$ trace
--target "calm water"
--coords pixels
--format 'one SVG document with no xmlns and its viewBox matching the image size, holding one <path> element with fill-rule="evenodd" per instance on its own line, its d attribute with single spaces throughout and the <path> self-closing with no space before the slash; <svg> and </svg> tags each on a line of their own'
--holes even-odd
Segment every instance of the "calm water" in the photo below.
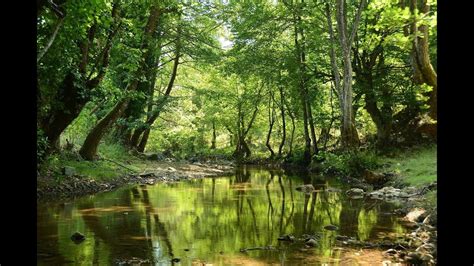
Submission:
<svg viewBox="0 0 474 266">
<path fill-rule="evenodd" d="M 134 186 L 65 202 L 38 204 L 37 245 L 39 265 L 139 265 L 122 263 L 132 259 L 149 260 L 144 265 L 206 265 L 202 263 L 217 265 L 289 265 L 333 263 L 342 264 L 353 262 L 379 264 L 385 260 L 377 250 L 352 250 L 336 246 L 335 236 L 339 234 L 356 237 L 361 240 L 372 240 L 395 237 L 405 232 L 402 226 L 389 213 L 395 206 L 380 202 L 347 199 L 343 193 L 325 191 L 328 187 L 345 189 L 334 179 L 313 176 L 289 175 L 282 172 L 250 168 L 237 169 L 233 177 L 210 178 L 149 186 Z M 317 248 L 305 249 L 302 245 L 278 241 L 279 235 L 292 234 L 298 237 L 305 233 L 319 233 L 323 234 Z M 318 191 L 308 195 L 295 190 L 296 185 L 312 183 Z M 76 245 L 70 238 L 76 230 L 86 235 L 86 240 Z M 242 248 L 269 246 L 274 246 L 277 250 L 255 250 L 244 253 L 238 252 Z M 330 224 L 338 225 L 339 231 L 327 231 L 322 228 Z M 171 258 L 180 258 L 179 263 L 172 263 Z"/>
</svg>

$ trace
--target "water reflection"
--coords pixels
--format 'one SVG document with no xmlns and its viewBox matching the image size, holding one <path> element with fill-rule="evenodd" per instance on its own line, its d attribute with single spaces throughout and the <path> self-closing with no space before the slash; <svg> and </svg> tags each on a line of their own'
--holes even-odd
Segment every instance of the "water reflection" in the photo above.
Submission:
<svg viewBox="0 0 474 266">
<path fill-rule="evenodd" d="M 38 204 L 38 265 L 58 265 L 68 263 L 91 265 L 115 264 L 132 260 L 162 265 L 174 265 L 173 258 L 181 258 L 180 264 L 189 266 L 193 262 L 206 262 L 218 265 L 272 263 L 294 265 L 311 261 L 326 263 L 341 261 L 345 257 L 343 249 L 335 248 L 335 236 L 339 234 L 356 237 L 364 241 L 384 237 L 389 233 L 399 234 L 404 232 L 394 217 L 384 214 L 393 209 L 392 205 L 360 200 L 348 200 L 343 193 L 326 191 L 328 187 L 342 187 L 336 180 L 317 176 L 287 174 L 278 170 L 262 170 L 243 167 L 236 170 L 235 175 L 230 177 L 202 179 L 185 182 L 160 184 L 152 186 L 137 186 L 79 199 L 73 202 Z M 299 236 L 306 234 L 321 233 L 321 241 L 316 248 L 305 250 L 300 245 L 277 241 L 278 236 L 288 234 Z M 296 191 L 295 187 L 302 184 L 313 184 L 317 191 L 309 194 Z M 73 243 L 69 237 L 76 231 L 84 233 L 87 239 L 79 244 Z M 258 247 L 273 246 L 277 250 L 256 250 L 240 253 L 241 248 Z M 330 224 L 338 226 L 339 231 L 327 231 L 322 228 Z"/>
</svg>

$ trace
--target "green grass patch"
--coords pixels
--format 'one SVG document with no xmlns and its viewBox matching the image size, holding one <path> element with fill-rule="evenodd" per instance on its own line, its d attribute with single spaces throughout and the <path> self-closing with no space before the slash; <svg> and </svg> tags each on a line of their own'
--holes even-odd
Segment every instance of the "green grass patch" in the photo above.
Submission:
<svg viewBox="0 0 474 266">
<path fill-rule="evenodd" d="M 382 159 L 382 163 L 390 165 L 382 170 L 389 171 L 399 174 L 404 182 L 412 186 L 421 186 L 437 180 L 437 148 L 435 144 L 434 146 L 417 147 L 410 150 L 399 153 L 392 158 L 384 157 Z"/>
<path fill-rule="evenodd" d="M 64 161 L 62 165 L 73 167 L 76 169 L 78 175 L 85 176 L 92 178 L 99 181 L 100 180 L 104 181 L 113 179 L 126 174 L 126 169 L 117 166 L 112 163 L 105 161 L 97 161 L 93 162 L 85 161 Z"/>
<path fill-rule="evenodd" d="M 129 154 L 125 148 L 117 144 L 105 144 L 107 143 L 99 145 L 99 158 L 106 158 L 114 162 L 102 159 L 94 161 L 90 161 L 82 160 L 76 151 L 64 151 L 59 154 L 55 154 L 48 157 L 42 167 L 41 171 L 44 176 L 47 172 L 48 173 L 59 183 L 67 178 L 62 172 L 62 169 L 67 166 L 75 169 L 76 175 L 87 177 L 99 181 L 108 181 L 125 175 L 132 172 L 131 171 L 117 164 L 120 164 L 138 173 L 147 165 L 145 162 Z"/>
</svg>

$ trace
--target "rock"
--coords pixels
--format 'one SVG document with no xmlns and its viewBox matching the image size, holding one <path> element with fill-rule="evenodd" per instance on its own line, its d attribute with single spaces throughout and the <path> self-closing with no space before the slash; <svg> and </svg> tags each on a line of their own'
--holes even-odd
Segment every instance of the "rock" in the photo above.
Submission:
<svg viewBox="0 0 474 266">
<path fill-rule="evenodd" d="M 387 250 L 383 253 L 390 255 L 392 255 L 397 254 L 397 250 L 393 249 L 389 249 Z"/>
<path fill-rule="evenodd" d="M 419 208 L 416 208 L 412 210 L 402 219 L 404 219 L 411 222 L 417 222 L 421 217 L 425 218 L 421 215 L 423 215 L 427 212 L 423 209 Z"/>
<path fill-rule="evenodd" d="M 324 229 L 332 231 L 337 230 L 338 230 L 338 227 L 334 225 L 326 225 L 328 226 L 324 226 Z"/>
<path fill-rule="evenodd" d="M 342 241 L 346 241 L 350 239 L 351 238 L 347 236 L 337 235 L 336 238 L 336 240 Z"/>
<path fill-rule="evenodd" d="M 430 219 L 431 215 L 427 215 L 423 220 L 422 223 L 426 225 L 429 225 L 431 221 Z"/>
<path fill-rule="evenodd" d="M 304 184 L 306 185 L 301 185 L 297 187 L 296 188 L 297 191 L 306 192 L 304 193 L 309 193 L 313 191 L 314 190 L 314 186 L 311 184 Z"/>
<path fill-rule="evenodd" d="M 174 171 L 172 172 L 176 171 L 176 169 L 172 167 L 168 167 L 167 170 L 170 171 Z"/>
<path fill-rule="evenodd" d="M 417 192 L 419 190 L 415 187 L 411 186 L 404 188 L 404 191 L 408 194 L 413 194 Z"/>
<path fill-rule="evenodd" d="M 403 191 L 400 189 L 389 186 L 388 187 L 384 187 L 378 190 L 368 193 L 368 197 L 372 199 L 376 199 L 394 201 L 400 200 L 402 198 L 408 198 L 408 200 L 412 199 L 409 194 L 405 191 Z"/>
<path fill-rule="evenodd" d="M 434 257 L 430 254 L 422 254 L 420 258 L 421 260 L 427 262 L 425 261 L 430 261 L 434 259 Z"/>
<path fill-rule="evenodd" d="M 152 178 L 147 178 L 149 179 L 145 180 L 145 183 L 149 185 L 151 185 L 155 184 L 155 182 L 156 180 Z"/>
<path fill-rule="evenodd" d="M 149 160 L 158 160 L 160 159 L 160 155 L 157 153 L 146 153 L 144 154 L 146 159 Z"/>
<path fill-rule="evenodd" d="M 311 238 L 304 243 L 307 245 L 313 247 L 318 245 L 318 243 L 315 239 Z"/>
<path fill-rule="evenodd" d="M 85 240 L 85 236 L 81 233 L 80 232 L 76 232 L 71 236 L 71 240 L 75 242 L 77 244 Z"/>
<path fill-rule="evenodd" d="M 408 198 L 410 195 L 405 192 L 399 192 L 398 195 L 398 197 L 404 198 Z"/>
<path fill-rule="evenodd" d="M 364 194 L 364 190 L 359 188 L 352 188 L 348 190 L 347 189 L 346 193 L 350 198 L 355 199 L 362 198 Z"/>
<path fill-rule="evenodd" d="M 156 176 L 155 173 L 151 172 L 146 172 L 148 173 L 139 174 L 139 177 L 144 178 L 150 177 L 154 177 Z"/>
<path fill-rule="evenodd" d="M 422 258 L 422 254 L 421 254 L 418 252 L 409 252 L 406 258 L 407 262 L 409 262 L 415 264 L 419 264 L 423 262 Z"/>
<path fill-rule="evenodd" d="M 378 191 L 373 191 L 375 192 L 371 192 L 369 195 L 370 198 L 375 199 L 380 199 L 384 198 L 384 196 L 383 192 Z"/>
<path fill-rule="evenodd" d="M 278 237 L 278 240 L 281 241 L 294 241 L 295 239 L 296 238 L 292 235 L 286 235 Z"/>
<path fill-rule="evenodd" d="M 381 247 L 386 248 L 390 248 L 394 246 L 395 246 L 394 243 L 388 240 L 384 240 L 380 242 L 379 245 Z"/>
<path fill-rule="evenodd" d="M 362 244 L 363 244 L 363 242 L 355 239 L 350 239 L 346 241 L 343 241 L 343 244 L 348 245 L 353 245 L 358 246 Z"/>
<path fill-rule="evenodd" d="M 409 229 L 413 229 L 418 228 L 418 224 L 415 222 L 413 222 L 405 220 L 402 219 L 401 221 L 403 225 L 404 226 Z"/>
<path fill-rule="evenodd" d="M 436 251 L 436 247 L 435 245 L 430 243 L 425 243 L 427 244 L 424 244 L 420 246 L 415 250 L 416 252 L 429 253 L 434 253 Z"/>
<path fill-rule="evenodd" d="M 321 239 L 321 235 L 319 234 L 309 235 L 311 234 L 304 234 L 303 233 L 302 238 L 299 239 L 301 240 L 308 241 L 310 239 L 314 239 L 316 240 Z"/>
<path fill-rule="evenodd" d="M 72 176 L 76 174 L 76 169 L 74 167 L 66 166 L 64 168 L 63 166 L 62 173 L 66 176 Z"/>
</svg>

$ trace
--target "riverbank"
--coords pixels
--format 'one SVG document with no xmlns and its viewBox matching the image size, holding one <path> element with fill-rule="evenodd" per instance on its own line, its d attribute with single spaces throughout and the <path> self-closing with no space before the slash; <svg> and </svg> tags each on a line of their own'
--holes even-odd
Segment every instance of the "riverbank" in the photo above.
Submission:
<svg viewBox="0 0 474 266">
<path fill-rule="evenodd" d="M 127 156 L 127 160 L 100 160 L 92 162 L 62 158 L 55 166 L 51 167 L 42 175 L 38 175 L 37 180 L 37 200 L 55 200 L 76 197 L 110 191 L 123 186 L 131 184 L 154 184 L 158 182 L 177 182 L 183 180 L 217 176 L 224 176 L 233 173 L 233 164 L 228 162 L 214 163 L 209 163 L 178 161 L 169 158 L 163 161 L 149 160 L 133 156 Z"/>
<path fill-rule="evenodd" d="M 404 244 L 388 248 L 384 253 L 387 258 L 393 261 L 402 262 L 407 262 L 412 264 L 435 265 L 437 254 L 437 151 L 436 144 L 431 146 L 426 146 L 414 147 L 409 150 L 381 157 L 380 160 L 381 166 L 374 170 L 370 176 L 378 176 L 387 177 L 381 189 L 364 191 L 364 196 L 373 199 L 392 201 L 400 201 L 400 208 L 394 211 L 400 219 L 410 231 L 403 239 Z M 367 181 L 367 175 L 362 180 Z"/>
</svg>

